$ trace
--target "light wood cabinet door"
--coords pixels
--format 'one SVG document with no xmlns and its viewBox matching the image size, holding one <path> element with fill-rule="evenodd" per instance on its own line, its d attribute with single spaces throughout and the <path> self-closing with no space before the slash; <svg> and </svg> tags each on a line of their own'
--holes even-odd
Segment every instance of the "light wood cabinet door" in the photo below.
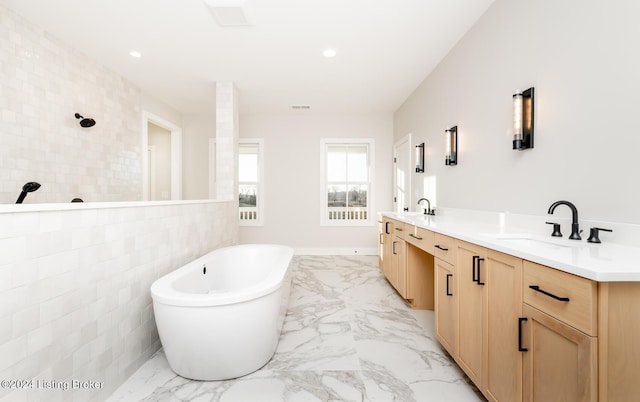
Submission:
<svg viewBox="0 0 640 402">
<path fill-rule="evenodd" d="M 380 219 L 377 223 L 378 231 L 378 262 L 380 270 L 383 272 L 384 256 L 384 221 Z"/>
<path fill-rule="evenodd" d="M 524 327 L 524 335 L 523 344 L 528 350 L 524 355 L 524 390 L 523 401 L 528 402 L 597 402 L 597 338 L 588 335 L 524 303 L 523 312 L 527 321 L 523 323 Z"/>
<path fill-rule="evenodd" d="M 393 221 L 387 219 L 383 219 L 382 229 L 383 247 L 382 262 L 380 267 L 385 277 L 389 280 L 389 276 L 391 269 L 393 255 L 392 252 L 393 240 L 394 236 L 393 232 L 394 228 Z"/>
<path fill-rule="evenodd" d="M 458 240 L 457 245 L 456 267 L 458 294 L 458 320 L 457 361 L 462 369 L 473 382 L 479 385 L 483 384 L 483 344 L 484 322 L 483 313 L 485 309 L 485 284 L 486 276 L 484 271 L 486 250 L 482 247 Z"/>
<path fill-rule="evenodd" d="M 485 327 L 485 347 L 486 365 L 484 373 L 484 391 L 489 401 L 512 402 L 518 402 L 522 400 L 522 369 L 523 353 L 520 349 L 519 336 L 519 329 L 523 300 L 522 291 L 523 263 L 522 259 L 488 249 L 486 257 L 486 269 L 481 265 L 481 276 L 485 284 L 486 294 Z"/>
<path fill-rule="evenodd" d="M 393 279 L 391 282 L 401 296 L 406 299 L 407 297 L 407 285 L 406 242 L 402 239 L 396 236 L 394 239 L 393 252 L 394 253 L 392 261 L 393 265 L 392 271 Z"/>
<path fill-rule="evenodd" d="M 457 309 L 457 291 L 455 270 L 454 266 L 440 259 L 436 258 L 434 262 L 435 266 L 435 333 L 437 338 L 446 350 L 454 357 L 456 353 L 457 325 L 458 312 Z"/>
</svg>

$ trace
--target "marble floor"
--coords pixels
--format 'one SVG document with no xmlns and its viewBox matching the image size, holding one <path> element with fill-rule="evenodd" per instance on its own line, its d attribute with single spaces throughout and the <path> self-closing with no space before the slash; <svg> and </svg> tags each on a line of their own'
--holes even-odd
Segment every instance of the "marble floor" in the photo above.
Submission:
<svg viewBox="0 0 640 402">
<path fill-rule="evenodd" d="M 413 310 L 407 306 L 379 272 L 376 256 L 296 256 L 294 277 L 288 310 L 278 347 L 271 361 L 258 371 L 234 380 L 208 382 L 187 380 L 172 372 L 162 351 L 158 352 L 138 370 L 110 397 L 107 401 L 261 401 L 445 401 L 456 402 L 484 400 L 439 345 L 434 336 L 432 311 Z"/>
</svg>

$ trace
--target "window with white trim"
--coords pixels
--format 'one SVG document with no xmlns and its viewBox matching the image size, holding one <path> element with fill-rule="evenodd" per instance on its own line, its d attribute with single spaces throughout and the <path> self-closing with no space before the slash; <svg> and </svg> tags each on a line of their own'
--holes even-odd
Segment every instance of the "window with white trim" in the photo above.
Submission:
<svg viewBox="0 0 640 402">
<path fill-rule="evenodd" d="M 264 208 L 263 157 L 263 152 L 264 144 L 263 139 L 239 139 L 238 167 L 239 203 L 239 217 L 240 225 L 245 226 L 262 226 L 264 223 Z"/>
<path fill-rule="evenodd" d="M 365 226 L 374 224 L 372 200 L 373 200 L 373 171 L 374 139 L 353 138 L 351 139 L 321 139 L 321 226 Z"/>
</svg>

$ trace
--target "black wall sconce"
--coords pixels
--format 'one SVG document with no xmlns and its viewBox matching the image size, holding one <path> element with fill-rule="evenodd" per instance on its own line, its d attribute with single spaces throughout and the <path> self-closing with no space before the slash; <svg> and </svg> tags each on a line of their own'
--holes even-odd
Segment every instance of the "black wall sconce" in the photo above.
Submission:
<svg viewBox="0 0 640 402">
<path fill-rule="evenodd" d="M 416 167 L 415 169 L 416 173 L 420 173 L 424 172 L 424 159 L 425 159 L 424 155 L 425 143 L 420 143 L 422 144 L 416 145 L 415 155 L 416 161 Z"/>
<path fill-rule="evenodd" d="M 457 126 L 454 126 L 445 130 L 445 165 L 457 165 Z"/>
<path fill-rule="evenodd" d="M 534 88 L 532 87 L 520 93 L 513 94 L 513 150 L 522 150 L 532 148 L 534 147 Z"/>
</svg>

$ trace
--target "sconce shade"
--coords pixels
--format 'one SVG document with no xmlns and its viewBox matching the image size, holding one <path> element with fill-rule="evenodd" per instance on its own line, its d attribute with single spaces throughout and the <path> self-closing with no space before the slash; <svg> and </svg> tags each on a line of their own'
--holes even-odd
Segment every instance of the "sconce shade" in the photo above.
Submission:
<svg viewBox="0 0 640 402">
<path fill-rule="evenodd" d="M 424 172 L 424 161 L 425 157 L 424 156 L 425 142 L 415 146 L 415 153 L 416 167 L 415 169 L 416 173 L 420 173 Z"/>
<path fill-rule="evenodd" d="M 445 165 L 457 165 L 457 126 L 454 126 L 445 130 Z"/>
<path fill-rule="evenodd" d="M 534 131 L 534 89 L 533 87 L 526 90 L 521 93 L 517 93 L 513 95 L 513 149 L 518 150 L 522 150 L 534 147 L 533 137 Z"/>
</svg>

